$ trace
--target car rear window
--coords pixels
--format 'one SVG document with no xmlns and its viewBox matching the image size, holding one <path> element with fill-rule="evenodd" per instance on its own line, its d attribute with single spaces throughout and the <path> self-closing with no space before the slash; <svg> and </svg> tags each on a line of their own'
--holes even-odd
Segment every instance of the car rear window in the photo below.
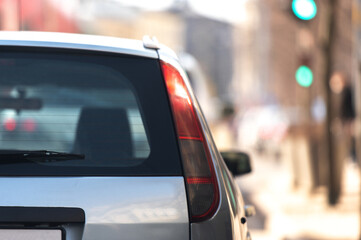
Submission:
<svg viewBox="0 0 361 240">
<path fill-rule="evenodd" d="M 65 175 L 98 175 L 102 176 L 121 175 L 181 175 L 181 168 L 172 119 L 158 60 L 132 56 L 86 51 L 32 48 L 3 48 L 0 54 L 0 175 L 48 175 L 52 176 Z M 1 153 L 8 153 L 12 150 L 44 150 L 85 155 L 85 159 L 68 159 L 61 161 L 56 161 L 49 158 L 41 161 L 29 160 L 22 162 L 11 162 Z"/>
</svg>

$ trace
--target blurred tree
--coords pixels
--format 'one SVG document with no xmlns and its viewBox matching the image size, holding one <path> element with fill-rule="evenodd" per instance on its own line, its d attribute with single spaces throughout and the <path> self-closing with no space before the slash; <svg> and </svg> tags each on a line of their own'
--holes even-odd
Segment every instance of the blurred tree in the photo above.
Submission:
<svg viewBox="0 0 361 240">
<path fill-rule="evenodd" d="M 334 108 L 332 100 L 332 94 L 330 86 L 330 80 L 332 76 L 333 71 L 332 67 L 334 56 L 335 41 L 336 19 L 335 15 L 336 15 L 337 0 L 329 0 L 329 4 L 328 9 L 326 27 L 328 33 L 324 48 L 325 67 L 325 79 L 324 83 L 326 99 L 326 110 L 325 137 L 327 146 L 328 172 L 328 200 L 329 204 L 334 205 L 337 203 L 339 198 L 341 185 L 341 178 L 339 174 L 338 175 L 339 170 L 337 168 L 339 159 L 336 155 L 334 133 L 332 128 L 334 121 L 335 117 Z"/>
</svg>

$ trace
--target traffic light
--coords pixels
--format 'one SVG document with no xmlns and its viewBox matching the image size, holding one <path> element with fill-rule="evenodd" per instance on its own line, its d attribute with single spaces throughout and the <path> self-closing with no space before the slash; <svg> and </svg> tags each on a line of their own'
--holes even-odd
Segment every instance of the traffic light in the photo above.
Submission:
<svg viewBox="0 0 361 240">
<path fill-rule="evenodd" d="M 296 71 L 295 76 L 295 77 L 298 84 L 303 87 L 310 87 L 313 81 L 313 73 L 310 67 L 309 67 L 305 65 L 301 65 L 301 67 L 300 65 Z"/>
<path fill-rule="evenodd" d="M 315 0 L 292 0 L 292 11 L 295 16 L 299 19 L 305 21 L 311 20 L 312 19 L 316 16 L 317 12 L 317 6 Z"/>
<path fill-rule="evenodd" d="M 298 66 L 295 73 L 295 78 L 297 83 L 301 86 L 305 88 L 307 88 L 311 86 L 313 82 L 314 78 L 314 74 L 312 68 L 312 56 L 309 54 L 304 54 L 300 57 Z"/>
<path fill-rule="evenodd" d="M 303 87 L 307 88 L 311 86 L 314 80 L 314 75 L 312 66 L 312 62 L 314 51 L 313 52 L 314 44 L 315 40 L 311 28 L 312 23 L 310 20 L 314 19 L 317 14 L 317 7 L 316 0 L 288 0 L 288 12 L 292 12 L 293 17 L 297 20 L 296 43 L 297 54 L 296 55 L 298 64 L 295 73 L 295 79 L 298 84 Z"/>
</svg>

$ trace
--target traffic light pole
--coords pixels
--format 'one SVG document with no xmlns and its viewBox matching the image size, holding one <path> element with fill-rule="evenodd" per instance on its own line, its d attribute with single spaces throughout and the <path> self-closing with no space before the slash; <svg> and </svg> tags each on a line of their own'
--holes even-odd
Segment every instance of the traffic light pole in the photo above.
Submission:
<svg viewBox="0 0 361 240">
<path fill-rule="evenodd" d="M 356 152 L 356 156 L 359 168 L 359 174 L 361 170 L 361 109 L 361 81 L 360 83 L 361 77 L 361 68 L 359 54 L 357 50 L 360 46 L 358 34 L 359 34 L 361 27 L 361 14 L 360 7 L 357 1 L 358 0 L 354 0 L 352 7 L 352 15 L 353 37 L 353 68 L 353 72 L 354 80 L 353 78 L 355 89 L 354 94 L 355 98 L 354 98 L 356 110 L 356 117 L 354 126 L 355 128 Z M 361 240 L 361 196 L 359 196 L 360 201 L 359 202 L 359 234 L 358 239 Z M 361 190 L 361 181 L 359 184 Z"/>
<path fill-rule="evenodd" d="M 336 205 L 340 192 L 339 191 L 339 181 L 342 181 L 336 177 L 337 175 L 336 162 L 338 158 L 335 155 L 335 142 L 334 137 L 332 132 L 333 116 L 334 116 L 332 100 L 331 91 L 329 83 L 332 75 L 333 52 L 334 47 L 335 27 L 335 20 L 336 0 L 329 0 L 329 4 L 327 16 L 327 26 L 328 32 L 327 39 L 324 46 L 325 68 L 325 75 L 324 84 L 325 92 L 326 108 L 326 112 L 325 135 L 327 148 L 328 168 L 328 201 L 330 205 Z"/>
</svg>

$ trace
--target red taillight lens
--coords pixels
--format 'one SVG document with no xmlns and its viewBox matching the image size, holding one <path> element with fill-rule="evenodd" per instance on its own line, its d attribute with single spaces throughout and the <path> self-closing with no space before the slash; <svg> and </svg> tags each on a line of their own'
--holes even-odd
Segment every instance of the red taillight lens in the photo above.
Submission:
<svg viewBox="0 0 361 240">
<path fill-rule="evenodd" d="M 161 65 L 171 105 L 180 145 L 180 149 L 182 158 L 188 196 L 189 208 L 192 222 L 201 221 L 211 218 L 218 207 L 219 195 L 217 182 L 214 167 L 212 162 L 207 144 L 204 139 L 204 135 L 187 88 L 183 79 L 178 71 L 171 65 L 161 61 Z"/>
</svg>

